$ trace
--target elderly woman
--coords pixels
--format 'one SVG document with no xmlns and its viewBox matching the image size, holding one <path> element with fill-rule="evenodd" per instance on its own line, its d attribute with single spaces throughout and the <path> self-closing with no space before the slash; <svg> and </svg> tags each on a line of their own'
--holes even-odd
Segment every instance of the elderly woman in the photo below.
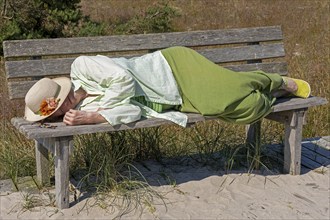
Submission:
<svg viewBox="0 0 330 220">
<path fill-rule="evenodd" d="M 236 72 L 220 67 L 191 49 L 183 47 L 172 47 L 141 56 L 129 59 L 123 58 L 109 58 L 105 56 L 80 56 L 72 63 L 70 75 L 71 79 L 64 77 L 52 79 L 45 78 L 40 80 L 30 89 L 25 98 L 26 104 L 25 118 L 30 121 L 39 121 L 47 118 L 52 119 L 63 116 L 63 122 L 68 125 L 91 124 L 107 122 L 113 125 L 124 123 L 128 123 L 139 120 L 141 116 L 148 117 L 156 117 L 170 120 L 182 126 L 186 126 L 187 116 L 181 112 L 199 113 L 203 115 L 216 116 L 226 121 L 244 124 L 252 123 L 270 113 L 272 105 L 279 94 L 292 94 L 299 97 L 306 98 L 310 95 L 310 88 L 308 83 L 302 80 L 283 77 L 277 74 L 268 74 L 261 71 L 247 72 Z"/>
</svg>

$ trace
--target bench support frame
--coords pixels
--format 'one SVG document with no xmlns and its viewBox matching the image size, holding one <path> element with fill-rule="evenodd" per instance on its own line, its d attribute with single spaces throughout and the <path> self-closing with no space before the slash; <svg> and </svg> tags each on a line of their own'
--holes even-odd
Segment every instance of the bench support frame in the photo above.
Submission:
<svg viewBox="0 0 330 220">
<path fill-rule="evenodd" d="M 56 204 L 59 209 L 69 208 L 69 159 L 73 146 L 73 136 L 66 136 L 68 137 L 47 138 L 35 140 L 36 146 L 36 154 L 37 172 L 37 176 L 38 180 L 41 185 L 45 185 L 49 184 L 50 180 L 49 175 L 49 160 L 48 153 L 50 152 L 54 154 L 55 164 L 55 191 Z"/>
<path fill-rule="evenodd" d="M 35 140 L 37 172 L 37 178 L 41 185 L 46 185 L 50 183 L 49 172 L 49 160 L 48 153 L 50 152 L 54 154 L 55 158 L 55 178 L 56 200 L 56 204 L 59 209 L 69 208 L 69 159 L 73 146 L 73 136 L 67 136 L 65 137 L 47 138 Z M 305 117 L 307 109 L 300 109 L 296 110 L 288 111 L 278 113 L 274 116 L 270 115 L 268 118 L 285 124 L 284 154 L 284 165 L 283 170 L 285 173 L 289 173 L 293 175 L 300 175 L 301 157 L 301 145 L 302 129 L 305 122 Z M 261 121 L 247 126 L 246 130 L 247 138 L 247 143 L 256 146 L 261 145 Z"/>
<path fill-rule="evenodd" d="M 37 179 L 40 185 L 45 186 L 43 185 L 48 185 L 50 184 L 49 169 L 49 162 L 48 149 L 40 142 L 36 140 L 35 141 L 36 159 L 37 177 Z"/>
<path fill-rule="evenodd" d="M 300 175 L 301 169 L 301 147 L 303 126 L 306 122 L 306 118 L 307 108 L 300 109 L 286 111 L 273 113 L 267 116 L 268 119 L 283 123 L 285 127 L 284 132 L 284 161 L 283 172 L 288 173 L 292 175 Z M 261 121 L 246 126 L 246 136 L 247 134 L 246 142 L 251 145 L 255 147 L 260 146 L 261 142 Z"/>
<path fill-rule="evenodd" d="M 301 171 L 301 150 L 302 134 L 303 126 L 305 119 L 305 110 L 297 110 L 293 111 L 288 111 L 287 116 L 288 120 L 284 123 L 285 127 L 284 151 L 284 172 L 294 175 L 299 175 Z"/>
</svg>

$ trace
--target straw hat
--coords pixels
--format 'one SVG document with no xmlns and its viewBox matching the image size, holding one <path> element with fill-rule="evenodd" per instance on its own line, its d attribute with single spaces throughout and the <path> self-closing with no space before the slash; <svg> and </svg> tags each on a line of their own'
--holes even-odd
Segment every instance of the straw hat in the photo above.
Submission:
<svg viewBox="0 0 330 220">
<path fill-rule="evenodd" d="M 25 119 L 28 121 L 34 122 L 42 120 L 52 115 L 56 110 L 60 108 L 69 93 L 71 89 L 71 80 L 66 77 L 60 77 L 52 79 L 48 78 L 44 78 L 35 83 L 30 89 L 27 93 L 25 97 Z M 48 110 L 46 114 L 42 113 L 42 104 L 50 101 L 48 100 L 55 100 L 55 106 L 53 101 L 52 108 L 48 109 L 46 104 L 46 107 Z"/>
</svg>

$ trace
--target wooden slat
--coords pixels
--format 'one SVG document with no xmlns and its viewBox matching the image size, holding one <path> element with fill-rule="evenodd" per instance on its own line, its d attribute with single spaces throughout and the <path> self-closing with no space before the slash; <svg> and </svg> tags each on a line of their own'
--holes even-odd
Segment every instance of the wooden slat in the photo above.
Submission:
<svg viewBox="0 0 330 220">
<path fill-rule="evenodd" d="M 273 107 L 273 112 L 278 112 L 291 110 L 298 109 L 306 108 L 314 106 L 323 105 L 328 103 L 328 102 L 325 98 L 319 97 L 310 97 L 306 99 L 298 98 L 281 98 L 276 101 Z"/>
<path fill-rule="evenodd" d="M 285 57 L 284 46 L 280 43 L 276 43 L 276 44 L 258 45 L 245 46 L 228 48 L 218 48 L 202 50 L 196 50 L 210 60 L 216 63 L 220 63 L 229 62 L 271 58 L 281 57 Z M 68 74 L 70 71 L 71 65 L 75 58 L 58 58 L 56 59 L 36 60 L 14 61 L 7 61 L 5 65 L 7 76 L 7 78 L 28 77 L 54 75 Z M 122 57 L 131 57 L 129 54 Z"/>
<path fill-rule="evenodd" d="M 311 151 L 315 152 L 315 154 L 321 155 L 326 158 L 326 159 L 330 161 L 330 150 L 328 150 L 319 146 L 311 141 L 305 141 L 303 142 L 302 142 L 305 148 L 306 148 Z"/>
<path fill-rule="evenodd" d="M 270 62 L 272 63 L 253 63 L 249 64 L 233 65 L 226 66 L 224 67 L 235 71 L 250 71 L 261 70 L 267 73 L 277 73 L 281 75 L 286 75 L 288 74 L 287 69 L 287 63 L 285 62 L 274 62 L 276 63 Z"/>
<path fill-rule="evenodd" d="M 327 158 L 322 155 L 318 154 L 310 149 L 311 148 L 306 147 L 306 144 L 310 144 L 310 142 L 308 141 L 304 141 L 303 140 L 302 145 L 301 165 L 310 169 L 314 169 L 318 168 L 322 166 L 328 166 L 330 163 L 330 158 Z M 284 163 L 281 159 L 283 156 L 283 145 L 275 144 L 267 146 L 266 151 L 267 149 L 267 155 L 271 156 L 274 158 L 278 159 L 278 162 Z M 320 148 L 319 146 L 316 147 Z"/>
<path fill-rule="evenodd" d="M 39 80 L 31 80 L 29 81 L 22 81 L 12 82 L 8 82 L 8 90 L 9 98 L 11 99 L 15 99 L 24 98 L 27 91 Z"/>
<path fill-rule="evenodd" d="M 312 151 L 305 147 L 303 147 L 302 150 L 302 155 L 320 164 L 321 165 L 326 166 L 330 164 L 330 159 L 325 157 L 322 155 L 315 153 L 317 152 Z M 302 146 L 304 146 L 303 144 Z M 329 152 L 330 154 L 330 151 Z"/>
<path fill-rule="evenodd" d="M 13 78 L 26 77 L 41 77 L 55 75 L 64 75 L 64 74 L 68 75 L 70 71 L 71 65 L 74 60 L 74 58 L 60 58 L 62 59 L 39 60 L 14 61 L 7 61 L 5 64 L 5 69 L 7 74 L 7 78 L 9 79 Z"/>
<path fill-rule="evenodd" d="M 313 160 L 307 157 L 304 157 L 302 152 L 301 164 L 303 167 L 313 170 L 318 168 L 322 166 L 323 165 L 321 165 Z"/>
<path fill-rule="evenodd" d="M 307 108 L 313 106 L 323 105 L 328 103 L 328 102 L 325 98 L 319 97 L 310 97 L 306 99 L 296 98 L 284 98 L 278 99 L 273 107 L 273 112 L 277 112 L 290 110 L 294 109 Z M 36 80 L 31 81 L 8 82 L 9 91 L 10 97 L 11 99 L 24 98 L 26 93 L 28 90 L 37 80 Z"/>
<path fill-rule="evenodd" d="M 302 141 L 302 157 L 304 160 L 302 161 L 302 165 L 306 165 L 304 166 L 311 168 L 309 169 L 314 169 L 319 167 L 322 166 L 329 166 L 330 164 L 330 150 L 326 150 L 326 149 L 319 146 L 311 141 Z M 307 166 L 307 162 L 307 161 L 309 162 Z M 309 165 L 314 165 L 312 166 L 308 166 Z"/>
<path fill-rule="evenodd" d="M 31 122 L 26 121 L 24 118 L 20 117 L 21 118 L 16 117 L 15 120 L 11 120 L 12 125 L 17 128 L 19 128 L 19 126 L 26 124 L 31 124 Z"/>
<path fill-rule="evenodd" d="M 175 124 L 167 120 L 157 118 L 147 119 L 143 119 L 139 121 L 128 124 L 124 124 L 113 126 L 106 124 L 89 125 L 73 126 L 65 126 L 62 122 L 54 123 L 50 123 L 56 127 L 55 129 L 45 128 L 39 127 L 38 123 L 34 123 L 28 122 L 20 118 L 12 118 L 12 124 L 30 139 L 67 136 L 71 135 L 92 133 L 103 132 L 109 132 L 121 130 L 141 128 L 152 127 L 168 124 Z M 323 98 L 316 97 L 312 97 L 308 99 L 302 99 L 298 98 L 292 99 L 285 99 L 289 102 L 281 102 L 279 109 L 286 109 L 285 104 L 289 106 L 289 109 L 298 109 L 298 107 L 303 108 L 324 104 L 326 100 Z M 215 119 L 215 117 L 204 117 L 198 114 L 188 114 L 188 124 L 192 124 L 201 121 Z M 290 102 L 297 103 L 297 107 L 292 107 Z M 276 104 L 275 107 L 276 110 Z"/>
<path fill-rule="evenodd" d="M 226 66 L 226 68 L 231 69 L 235 71 L 246 71 L 261 70 L 270 73 L 278 73 L 281 75 L 286 75 L 287 73 L 287 64 L 283 62 L 281 63 L 262 63 L 246 64 L 236 65 Z M 24 98 L 26 93 L 37 80 L 28 80 L 24 81 L 12 81 L 8 82 L 8 88 L 9 98 L 12 99 L 17 99 Z M 53 75 L 63 75 L 58 73 L 57 73 Z M 65 76 L 69 76 L 66 72 Z M 44 76 L 49 76 L 47 75 L 41 75 Z"/>
<path fill-rule="evenodd" d="M 237 47 L 222 48 L 216 49 L 210 49 L 202 50 L 198 51 L 199 53 L 215 63 L 223 63 L 228 62 L 245 61 L 258 60 L 262 59 L 273 58 L 284 57 L 285 55 L 284 47 L 283 43 L 273 43 L 275 44 L 257 45 L 253 45 Z"/>
<path fill-rule="evenodd" d="M 282 32 L 280 26 L 272 26 L 270 27 L 240 28 L 241 29 L 228 29 L 204 31 L 180 32 L 152 34 L 126 35 L 95 37 L 71 38 L 42 39 L 34 40 L 27 40 L 5 41 L 3 45 L 5 58 L 13 57 L 30 56 L 57 55 L 102 52 L 138 50 L 143 50 L 145 49 L 152 50 L 169 47 L 175 45 L 190 46 L 220 45 L 225 44 L 244 43 L 265 41 L 282 40 Z"/>
<path fill-rule="evenodd" d="M 54 137 L 68 136 L 72 135 L 102 132 L 109 132 L 130 129 L 153 127 L 168 124 L 174 124 L 173 122 L 166 120 L 157 118 L 145 119 L 140 120 L 129 124 L 122 124 L 114 126 L 107 124 L 86 125 L 70 126 L 66 126 L 63 122 L 52 123 L 50 124 L 57 127 L 55 128 L 46 128 L 40 127 L 38 123 L 31 123 L 33 122 L 26 123 L 26 121 L 21 118 L 13 118 L 12 123 L 17 129 L 27 137 L 31 139 Z M 188 123 L 190 124 L 205 120 L 210 118 L 202 116 L 198 114 L 188 114 Z"/>
</svg>

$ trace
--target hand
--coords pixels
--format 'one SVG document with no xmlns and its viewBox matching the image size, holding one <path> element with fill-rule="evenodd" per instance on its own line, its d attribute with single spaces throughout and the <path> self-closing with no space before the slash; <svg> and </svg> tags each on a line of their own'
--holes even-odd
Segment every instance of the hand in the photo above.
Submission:
<svg viewBox="0 0 330 220">
<path fill-rule="evenodd" d="M 88 112 L 84 111 L 74 110 L 75 109 L 70 109 L 69 111 L 65 113 L 63 120 L 64 123 L 68 125 L 75 125 L 86 124 L 88 115 Z"/>
<path fill-rule="evenodd" d="M 90 124 L 94 124 L 99 123 L 106 122 L 105 118 L 102 116 L 97 112 L 90 112 L 77 110 L 71 109 L 64 115 L 63 122 L 68 125 L 73 125 Z"/>
</svg>

